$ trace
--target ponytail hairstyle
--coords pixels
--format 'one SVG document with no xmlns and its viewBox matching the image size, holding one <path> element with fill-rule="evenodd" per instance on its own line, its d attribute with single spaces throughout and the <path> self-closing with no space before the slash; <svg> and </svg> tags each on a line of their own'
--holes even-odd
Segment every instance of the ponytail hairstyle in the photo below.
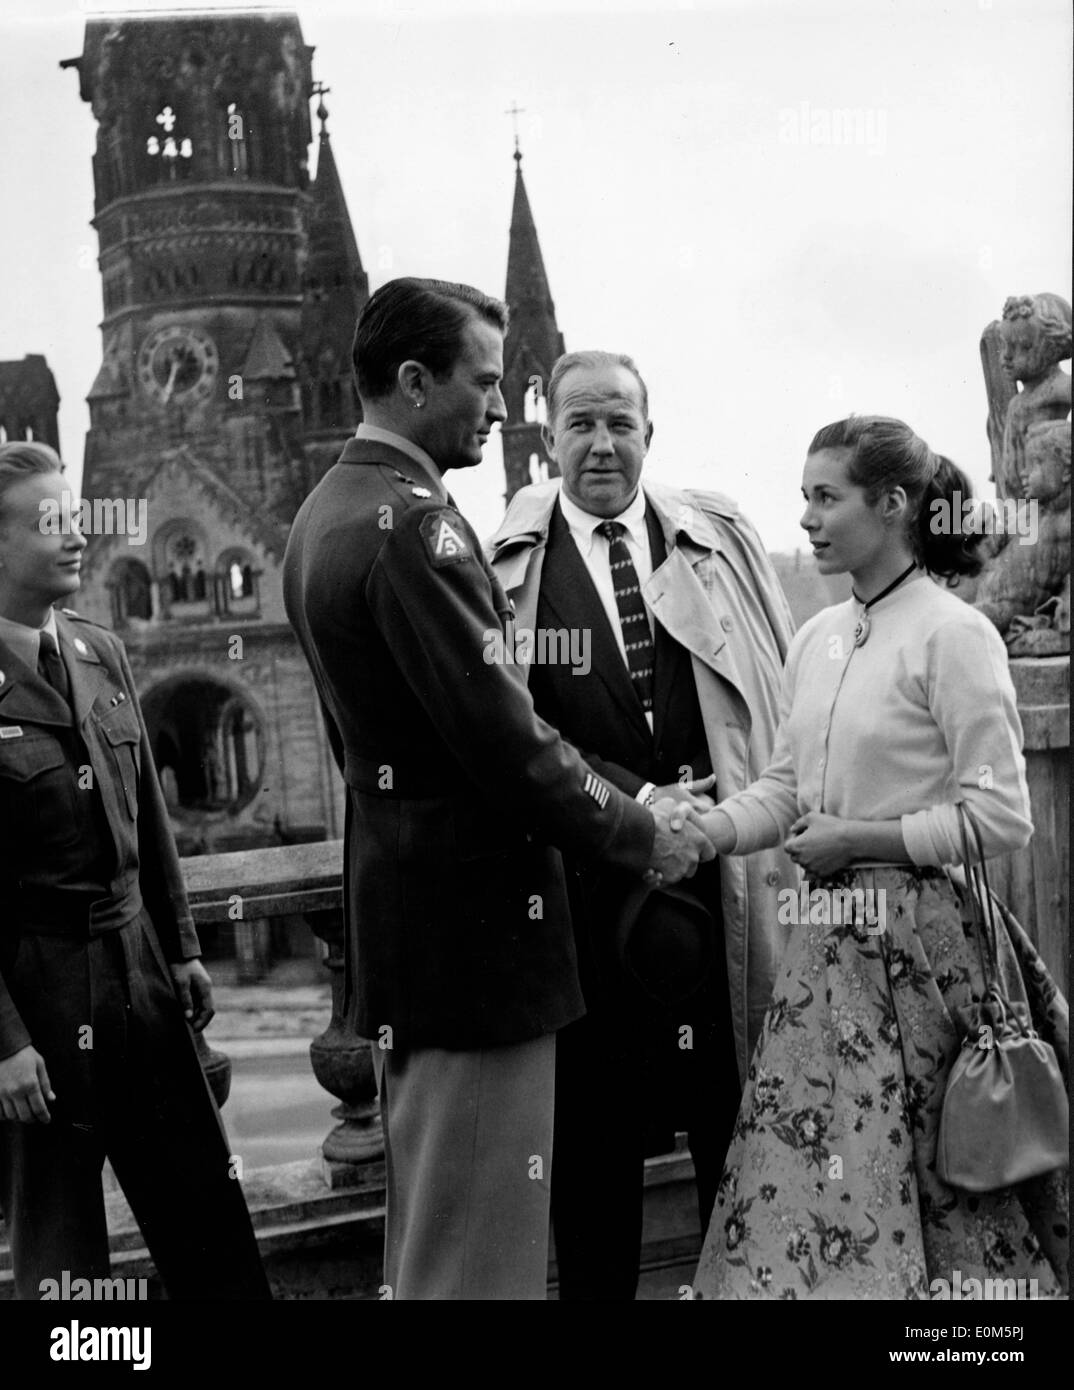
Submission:
<svg viewBox="0 0 1074 1390">
<path fill-rule="evenodd" d="M 0 444 L 0 526 L 4 521 L 4 498 L 9 489 L 32 474 L 45 474 L 64 471 L 64 465 L 59 456 L 50 446 L 36 441 L 14 441 Z"/>
<path fill-rule="evenodd" d="M 847 476 L 852 483 L 865 489 L 867 505 L 874 506 L 885 491 L 901 486 L 908 498 L 907 533 L 915 558 L 930 574 L 945 579 L 952 588 L 962 575 L 977 575 L 983 564 L 976 552 L 982 539 L 980 531 L 962 528 L 965 502 L 972 502 L 972 483 L 949 458 L 935 454 L 905 422 L 883 416 L 853 416 L 820 429 L 810 445 L 809 455 L 824 449 L 849 449 Z"/>
</svg>

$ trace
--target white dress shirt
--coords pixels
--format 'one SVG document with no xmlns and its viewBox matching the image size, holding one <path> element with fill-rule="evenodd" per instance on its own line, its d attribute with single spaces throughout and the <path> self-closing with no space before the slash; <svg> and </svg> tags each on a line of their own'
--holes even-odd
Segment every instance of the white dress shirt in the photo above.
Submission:
<svg viewBox="0 0 1074 1390">
<path fill-rule="evenodd" d="M 614 518 L 605 518 L 592 515 L 579 507 L 560 488 L 558 501 L 564 518 L 598 594 L 620 651 L 625 667 L 629 668 L 610 565 L 610 542 L 598 531 L 606 520 L 614 520 L 626 528 L 624 538 L 643 590 L 652 573 L 652 562 L 647 525 L 645 520 L 646 504 L 644 493 L 639 487 L 633 500 L 624 511 Z M 650 632 L 654 634 L 654 620 L 647 607 Z M 653 718 L 650 710 L 645 716 L 651 731 L 653 727 Z"/>
</svg>

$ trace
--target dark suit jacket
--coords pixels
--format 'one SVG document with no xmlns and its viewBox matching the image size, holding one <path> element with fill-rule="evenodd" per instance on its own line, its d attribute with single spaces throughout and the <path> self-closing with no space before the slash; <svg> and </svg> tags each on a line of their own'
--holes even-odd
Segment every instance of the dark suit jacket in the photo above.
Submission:
<svg viewBox="0 0 1074 1390">
<path fill-rule="evenodd" d="M 359 1034 L 404 1046 L 481 1047 L 524 1041 L 557 1029 L 583 1013 L 561 862 L 548 842 L 601 856 L 636 875 L 647 866 L 654 832 L 651 815 L 593 775 L 574 750 L 537 717 L 519 668 L 496 661 L 491 639 L 502 635 L 510 608 L 468 524 L 453 507 L 427 495 L 420 469 L 406 455 L 384 445 L 355 439 L 298 511 L 284 563 L 284 602 L 317 684 L 334 753 L 348 787 L 345 864 L 348 1011 Z"/>
<path fill-rule="evenodd" d="M 591 670 L 583 675 L 562 664 L 532 665 L 529 682 L 537 712 L 579 748 L 592 767 L 629 795 L 635 795 L 647 781 L 659 786 L 679 781 L 687 768 L 691 779 L 709 775 L 711 765 L 689 654 L 658 622 L 654 624 L 653 728 L 651 732 L 603 606 L 558 505 L 552 511 L 537 608 L 537 627 L 591 631 Z M 634 882 L 627 877 L 584 858 L 570 861 L 574 873 L 571 896 L 586 1004 L 591 1010 L 598 1001 L 612 1010 L 613 1023 L 620 1006 L 630 1014 L 622 1021 L 642 1043 L 645 1020 L 637 1015 L 638 990 L 625 978 L 614 942 L 621 901 Z M 713 916 L 716 935 L 711 943 L 714 962 L 723 959 L 719 867 L 714 861 L 681 886 L 700 898 Z M 664 562 L 667 547 L 658 521 L 649 507 L 646 519 L 654 571 Z M 675 1016 L 681 1020 L 694 1017 L 689 1008 L 677 1006 Z M 655 1023 L 662 1011 L 649 1013 Z"/>
<path fill-rule="evenodd" d="M 132 918 L 137 915 L 139 897 L 149 913 L 158 943 L 167 962 L 188 959 L 200 954 L 173 838 L 131 672 L 121 641 L 110 632 L 66 609 L 56 612 L 60 646 L 71 685 L 70 707 L 0 639 L 0 1017 L 0 1059 L 32 1042 L 3 979 L 4 948 L 20 930 L 32 930 L 56 890 L 126 902 Z M 88 756 L 95 793 L 88 792 L 84 764 Z"/>
</svg>

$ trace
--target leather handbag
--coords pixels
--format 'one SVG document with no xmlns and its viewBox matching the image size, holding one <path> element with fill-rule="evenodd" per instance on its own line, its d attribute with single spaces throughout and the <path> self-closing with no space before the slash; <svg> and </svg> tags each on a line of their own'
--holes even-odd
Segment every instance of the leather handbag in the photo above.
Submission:
<svg viewBox="0 0 1074 1390">
<path fill-rule="evenodd" d="M 980 832 L 969 810 L 958 804 L 966 882 L 966 904 L 971 914 L 984 983 L 983 999 L 957 1011 L 964 1033 L 962 1045 L 949 1074 L 939 1127 L 935 1172 L 949 1186 L 975 1193 L 995 1191 L 1068 1165 L 1069 1157 L 1069 1112 L 1066 1088 L 1055 1050 L 1034 1029 L 1026 1002 L 1009 998 L 999 974 L 995 912 L 988 884 Z M 977 868 L 973 867 L 969 849 L 969 835 L 975 840 Z"/>
</svg>

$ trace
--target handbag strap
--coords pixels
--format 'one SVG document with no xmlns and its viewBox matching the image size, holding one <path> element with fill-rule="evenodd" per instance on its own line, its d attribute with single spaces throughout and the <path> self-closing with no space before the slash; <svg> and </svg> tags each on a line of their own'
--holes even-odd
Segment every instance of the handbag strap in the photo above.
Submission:
<svg viewBox="0 0 1074 1390">
<path fill-rule="evenodd" d="M 975 819 L 964 801 L 956 806 L 959 816 L 963 860 L 979 956 L 986 994 L 992 986 L 997 985 L 999 975 L 994 904 L 988 883 L 982 839 Z M 975 868 L 970 850 L 969 834 L 972 834 L 977 854 L 977 864 Z"/>
</svg>

